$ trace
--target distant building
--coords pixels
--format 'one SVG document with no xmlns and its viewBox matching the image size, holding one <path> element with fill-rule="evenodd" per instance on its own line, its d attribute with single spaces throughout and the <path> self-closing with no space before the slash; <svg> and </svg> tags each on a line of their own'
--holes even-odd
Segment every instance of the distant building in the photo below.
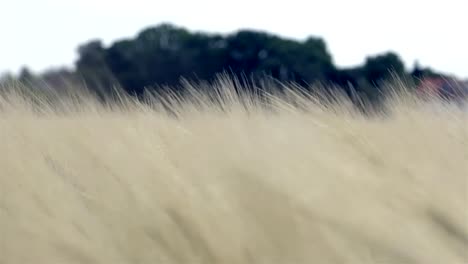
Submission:
<svg viewBox="0 0 468 264">
<path fill-rule="evenodd" d="M 439 96 L 445 99 L 451 99 L 458 100 L 456 99 L 468 98 L 468 81 L 461 81 L 454 78 L 440 77 L 425 77 L 420 83 L 417 88 L 417 91 L 421 93 Z"/>
</svg>

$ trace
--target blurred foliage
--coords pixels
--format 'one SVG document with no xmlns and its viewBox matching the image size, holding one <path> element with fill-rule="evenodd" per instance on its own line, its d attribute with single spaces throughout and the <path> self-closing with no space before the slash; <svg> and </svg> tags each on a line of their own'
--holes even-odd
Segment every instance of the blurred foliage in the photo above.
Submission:
<svg viewBox="0 0 468 264">
<path fill-rule="evenodd" d="M 240 79 L 256 82 L 267 76 L 283 82 L 293 82 L 311 90 L 315 84 L 327 84 L 331 87 L 339 87 L 348 94 L 364 98 L 377 103 L 386 90 L 382 83 L 395 77 L 411 81 L 416 84 L 424 76 L 438 76 L 431 70 L 415 65 L 413 71 L 407 72 L 401 59 L 394 51 L 367 57 L 362 65 L 353 68 L 341 69 L 335 66 L 331 55 L 323 39 L 316 37 L 310 37 L 302 41 L 287 39 L 264 32 L 251 30 L 241 30 L 228 35 L 211 34 L 200 32 L 190 32 L 183 28 L 166 23 L 145 29 L 132 39 L 123 39 L 112 43 L 109 47 L 105 47 L 100 40 L 93 40 L 78 47 L 79 57 L 75 64 L 77 70 L 69 71 L 64 69 L 43 73 L 42 77 L 53 84 L 64 84 L 60 80 L 64 77 L 83 83 L 99 95 L 105 96 L 116 86 L 121 87 L 130 94 L 141 95 L 145 89 L 154 90 L 164 86 L 180 89 L 180 79 L 211 81 L 220 73 L 227 73 Z M 22 81 L 32 82 L 35 78 L 27 69 L 23 69 L 18 78 Z"/>
</svg>

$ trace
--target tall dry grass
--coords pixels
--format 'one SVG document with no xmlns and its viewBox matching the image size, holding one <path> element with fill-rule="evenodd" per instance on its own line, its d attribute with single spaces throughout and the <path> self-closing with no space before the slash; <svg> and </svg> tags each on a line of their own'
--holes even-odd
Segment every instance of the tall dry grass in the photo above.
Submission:
<svg viewBox="0 0 468 264">
<path fill-rule="evenodd" d="M 154 96 L 149 105 L 123 98 L 116 104 L 101 104 L 90 96 L 76 95 L 35 95 L 17 87 L 3 92 L 0 101 L 0 264 L 90 263 L 151 263 L 182 264 L 258 263 L 279 264 L 331 263 L 370 264 L 385 263 L 468 264 L 468 206 L 467 202 L 468 172 L 468 112 L 458 106 L 436 100 L 423 101 L 410 95 L 393 97 L 387 104 L 389 111 L 385 116 L 364 117 L 344 100 L 341 105 L 331 104 L 289 90 L 262 100 L 234 94 L 231 80 L 218 82 L 218 103 L 214 103 L 206 93 L 192 91 L 185 99 L 165 95 L 165 101 Z"/>
</svg>

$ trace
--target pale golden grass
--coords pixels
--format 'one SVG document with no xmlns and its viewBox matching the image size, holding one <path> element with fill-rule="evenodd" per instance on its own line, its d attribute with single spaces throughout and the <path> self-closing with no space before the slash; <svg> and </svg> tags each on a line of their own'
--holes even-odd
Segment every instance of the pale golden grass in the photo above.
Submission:
<svg viewBox="0 0 468 264">
<path fill-rule="evenodd" d="M 123 98 L 120 106 L 102 106 L 90 97 L 68 97 L 41 104 L 46 96 L 31 101 L 31 96 L 11 91 L 3 93 L 0 102 L 0 264 L 129 263 L 199 264 L 244 263 L 289 264 L 324 263 L 375 264 L 382 263 L 468 264 L 468 112 L 436 100 L 425 102 L 410 96 L 393 98 L 389 103 L 390 113 L 382 117 L 365 117 L 353 111 L 352 107 L 324 106 L 317 101 L 291 92 L 269 99 L 269 107 L 254 100 L 239 100 L 232 92 L 229 81 L 219 82 L 225 103 L 220 107 L 210 103 L 202 93 L 194 93 L 170 112 L 164 110 L 160 101 L 147 106 Z"/>
</svg>

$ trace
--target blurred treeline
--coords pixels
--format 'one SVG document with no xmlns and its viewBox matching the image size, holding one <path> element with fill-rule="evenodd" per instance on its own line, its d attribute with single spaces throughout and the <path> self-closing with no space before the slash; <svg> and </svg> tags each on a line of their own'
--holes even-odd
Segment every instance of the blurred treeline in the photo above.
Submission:
<svg viewBox="0 0 468 264">
<path fill-rule="evenodd" d="M 36 74 L 24 67 L 18 76 L 4 75 L 2 81 L 18 80 L 25 84 L 38 86 L 38 81 L 56 87 L 73 84 L 85 85 L 100 96 L 104 96 L 118 86 L 130 94 L 140 96 L 145 89 L 156 91 L 166 86 L 176 91 L 184 88 L 180 84 L 181 78 L 193 81 L 212 81 L 219 73 L 226 73 L 254 85 L 266 79 L 284 82 L 291 82 L 306 89 L 313 89 L 318 83 L 322 87 L 337 88 L 349 95 L 357 96 L 372 102 L 378 102 L 380 97 L 386 92 L 383 83 L 397 78 L 409 86 L 416 84 L 425 76 L 443 76 L 427 68 L 423 68 L 416 64 L 412 69 L 407 69 L 398 54 L 390 51 L 365 58 L 363 64 L 352 68 L 340 68 L 336 66 L 324 40 L 318 37 L 310 37 L 301 41 L 283 38 L 266 32 L 250 30 L 241 30 L 227 35 L 192 32 L 172 24 L 164 23 L 143 30 L 135 38 L 118 40 L 107 47 L 99 40 L 93 40 L 78 47 L 78 58 L 73 69 L 55 69 Z"/>
</svg>

